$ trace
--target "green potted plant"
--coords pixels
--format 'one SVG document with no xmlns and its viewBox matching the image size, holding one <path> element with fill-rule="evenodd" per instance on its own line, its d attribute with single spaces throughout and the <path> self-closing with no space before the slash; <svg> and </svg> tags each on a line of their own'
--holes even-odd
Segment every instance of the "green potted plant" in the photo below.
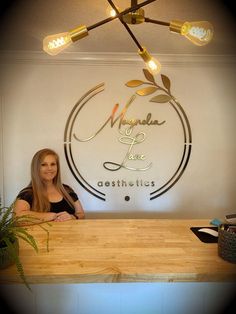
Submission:
<svg viewBox="0 0 236 314">
<path fill-rule="evenodd" d="M 13 212 L 13 204 L 9 207 L 0 207 L 0 269 L 5 268 L 13 264 L 15 264 L 20 277 L 26 286 L 30 289 L 29 285 L 27 282 L 22 264 L 19 257 L 19 238 L 26 242 L 38 253 L 38 247 L 36 242 L 33 236 L 29 232 L 26 225 L 33 224 L 37 224 L 41 228 L 47 233 L 47 249 L 49 252 L 49 245 L 48 247 L 49 239 L 49 233 L 47 229 L 39 223 L 38 219 L 30 216 L 16 216 Z"/>
</svg>

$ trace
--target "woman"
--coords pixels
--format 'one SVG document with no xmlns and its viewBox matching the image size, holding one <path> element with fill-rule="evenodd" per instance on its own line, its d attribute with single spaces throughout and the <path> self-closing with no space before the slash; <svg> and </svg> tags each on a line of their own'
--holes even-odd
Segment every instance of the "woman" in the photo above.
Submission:
<svg viewBox="0 0 236 314">
<path fill-rule="evenodd" d="M 19 193 L 14 207 L 14 211 L 17 216 L 28 215 L 42 220 L 43 221 L 64 221 L 74 219 L 81 219 L 85 218 L 84 212 L 80 202 L 75 192 L 68 186 L 61 183 L 60 167 L 58 155 L 52 150 L 47 148 L 39 151 L 33 157 L 31 165 L 31 183 Z"/>
</svg>

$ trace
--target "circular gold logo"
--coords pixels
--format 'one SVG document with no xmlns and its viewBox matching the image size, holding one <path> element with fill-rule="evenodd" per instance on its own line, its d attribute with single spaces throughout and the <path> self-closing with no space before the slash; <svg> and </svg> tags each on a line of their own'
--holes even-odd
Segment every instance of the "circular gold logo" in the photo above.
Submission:
<svg viewBox="0 0 236 314">
<path fill-rule="evenodd" d="M 120 191 L 140 196 L 145 194 L 149 200 L 153 200 L 165 193 L 176 184 L 186 169 L 191 154 L 192 140 L 190 123 L 183 108 L 171 92 L 171 81 L 166 75 L 161 74 L 161 84 L 157 83 L 154 78 L 147 70 L 143 70 L 145 80 L 130 80 L 120 87 L 114 86 L 105 93 L 105 83 L 97 85 L 84 94 L 74 106 L 67 120 L 64 135 L 64 148 L 66 160 L 72 174 L 82 187 L 98 199 L 105 201 L 109 195 L 114 195 L 114 191 Z M 130 196 L 125 194 L 124 200 L 129 202 Z"/>
</svg>

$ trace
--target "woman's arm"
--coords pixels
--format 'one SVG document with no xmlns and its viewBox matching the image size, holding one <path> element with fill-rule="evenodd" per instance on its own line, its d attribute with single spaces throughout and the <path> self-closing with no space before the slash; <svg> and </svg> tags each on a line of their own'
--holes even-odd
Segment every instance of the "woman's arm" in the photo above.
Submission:
<svg viewBox="0 0 236 314">
<path fill-rule="evenodd" d="M 85 217 L 84 211 L 81 204 L 79 200 L 78 200 L 74 202 L 75 214 L 73 215 L 70 214 L 66 211 L 61 212 L 56 214 L 58 216 L 55 219 L 55 221 L 64 221 L 78 219 L 84 219 Z"/>
<path fill-rule="evenodd" d="M 80 219 L 84 219 L 85 218 L 85 214 L 82 206 L 79 200 L 75 201 L 77 202 L 74 202 L 75 211 L 75 215 Z"/>
<path fill-rule="evenodd" d="M 17 199 L 14 205 L 14 212 L 16 215 L 17 216 L 22 216 L 26 215 L 30 217 L 39 219 L 43 222 L 46 222 L 55 220 L 57 218 L 57 214 L 52 212 L 40 212 L 32 211 L 28 202 L 24 200 L 20 199 Z"/>
</svg>

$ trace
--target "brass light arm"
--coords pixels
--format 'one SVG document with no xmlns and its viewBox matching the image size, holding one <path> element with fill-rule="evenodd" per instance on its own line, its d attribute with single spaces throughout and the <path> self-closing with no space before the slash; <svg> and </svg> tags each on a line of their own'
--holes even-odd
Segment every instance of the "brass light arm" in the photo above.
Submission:
<svg viewBox="0 0 236 314">
<path fill-rule="evenodd" d="M 116 16 L 112 17 L 110 17 L 92 25 L 87 27 L 88 32 L 89 31 L 100 26 L 109 22 L 117 18 L 122 18 L 122 16 L 128 13 L 135 11 L 144 6 L 145 6 L 150 3 L 155 1 L 157 0 L 147 0 L 139 4 L 130 7 L 130 8 L 123 10 L 125 11 L 119 12 L 118 12 Z M 117 13 L 117 10 L 116 11 Z"/>
<path fill-rule="evenodd" d="M 192 21 L 194 22 L 175 20 L 168 22 L 151 19 L 145 16 L 145 12 L 143 7 L 157 0 L 143 0 L 143 2 L 138 5 L 138 0 L 130 0 L 130 7 L 120 12 L 112 0 L 107 0 L 113 11 L 112 16 L 107 18 L 87 27 L 84 25 L 80 25 L 77 27 L 66 32 L 46 36 L 43 41 L 43 47 L 44 51 L 51 55 L 56 55 L 61 52 L 75 42 L 89 35 L 89 31 L 101 26 L 118 18 L 129 34 L 138 48 L 138 53 L 144 61 L 147 67 L 148 71 L 154 75 L 160 72 L 161 67 L 160 62 L 151 55 L 145 47 L 141 46 L 139 42 L 127 24 L 136 25 L 146 22 L 169 27 L 170 32 L 182 35 L 183 36 L 197 46 L 203 46 L 207 44 L 212 40 L 213 34 L 213 26 L 207 21 Z"/>
<path fill-rule="evenodd" d="M 171 23 L 157 20 L 155 20 L 148 18 L 145 17 L 144 21 L 147 22 L 148 22 L 160 25 L 168 26 L 168 27 L 171 25 L 169 24 Z"/>
<path fill-rule="evenodd" d="M 127 24 L 122 20 L 122 16 L 120 17 L 118 17 L 120 21 L 126 29 L 130 35 L 131 37 L 132 38 L 139 49 L 141 51 L 143 51 L 143 48 L 138 41 L 132 32 Z M 116 14 L 120 15 L 118 10 L 114 4 L 112 0 L 107 0 L 113 9 L 115 10 Z"/>
<path fill-rule="evenodd" d="M 138 0 L 131 0 L 131 7 L 133 7 L 137 5 L 138 4 Z"/>
</svg>

